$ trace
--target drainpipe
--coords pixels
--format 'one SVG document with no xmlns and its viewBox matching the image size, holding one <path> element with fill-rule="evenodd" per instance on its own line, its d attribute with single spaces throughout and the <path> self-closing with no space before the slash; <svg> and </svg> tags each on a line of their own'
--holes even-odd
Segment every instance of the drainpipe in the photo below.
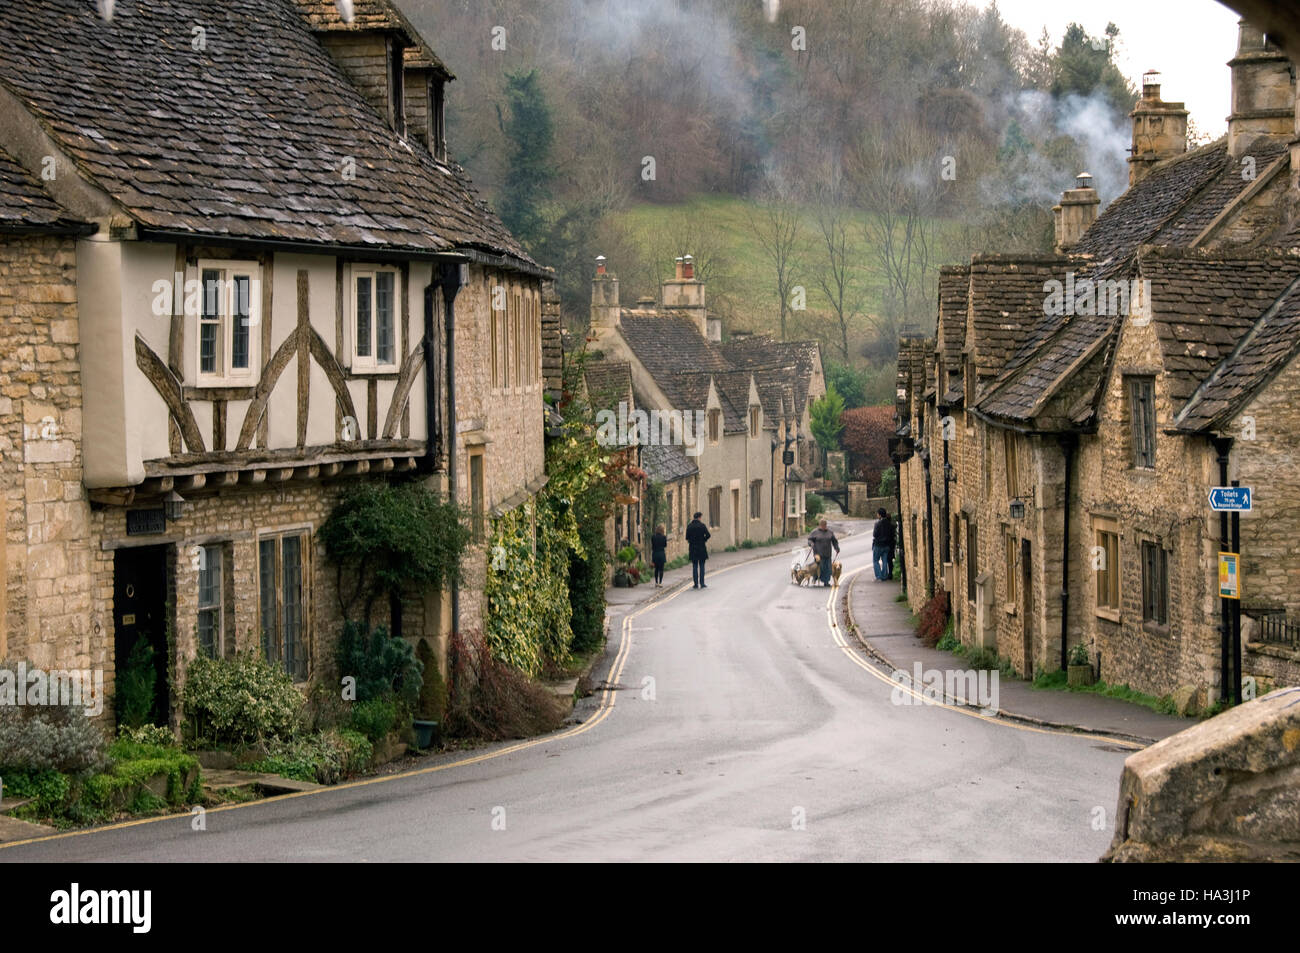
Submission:
<svg viewBox="0 0 1300 953">
<path fill-rule="evenodd" d="M 927 552 L 926 575 L 926 597 L 931 599 L 934 595 L 934 543 L 933 520 L 933 500 L 931 476 L 930 454 L 928 448 L 923 450 L 921 455 L 924 471 L 926 506 L 926 532 Z"/>
<path fill-rule="evenodd" d="M 1232 632 L 1229 600 L 1220 598 L 1221 613 L 1220 680 L 1221 681 L 1220 700 L 1226 703 L 1230 700 L 1229 686 L 1230 664 L 1230 648 Z M 1219 486 L 1228 486 L 1229 454 L 1233 441 L 1231 437 L 1212 437 L 1219 466 Z M 1227 511 L 1219 513 L 1220 525 L 1220 551 L 1229 551 L 1229 524 Z"/>
<path fill-rule="evenodd" d="M 769 494 L 770 498 L 769 513 L 770 518 L 769 523 L 769 529 L 774 528 L 775 520 L 775 455 L 778 445 L 777 439 L 774 435 L 771 441 Z"/>
<path fill-rule="evenodd" d="M 1060 660 L 1061 671 L 1065 671 L 1068 666 L 1067 639 L 1068 635 L 1070 547 L 1070 529 L 1072 474 L 1074 454 L 1077 444 L 1077 435 L 1071 433 L 1059 435 L 1058 440 L 1064 456 L 1064 509 L 1061 582 L 1060 600 L 1061 604 Z"/>
<path fill-rule="evenodd" d="M 1231 606 L 1229 610 L 1232 631 L 1231 646 L 1233 673 L 1233 702 L 1237 705 L 1242 704 L 1242 657 L 1240 615 L 1240 599 L 1230 600 Z M 1240 554 L 1239 512 L 1233 511 L 1231 515 L 1231 548 L 1229 552 Z M 1230 485 L 1237 488 L 1240 484 L 1239 480 L 1233 480 Z M 1230 601 L 1220 600 L 1226 603 Z"/>
<path fill-rule="evenodd" d="M 901 497 L 901 455 L 895 454 L 892 458 L 894 464 L 896 476 L 896 500 L 898 512 L 898 520 L 896 532 L 896 545 L 898 550 L 902 591 L 903 596 L 908 595 L 907 572 L 907 553 L 904 549 L 903 538 L 903 523 L 902 519 L 903 511 Z"/>
<path fill-rule="evenodd" d="M 439 267 L 439 282 L 443 295 L 445 315 L 445 375 L 447 395 L 446 423 L 448 444 L 448 468 L 449 496 L 454 502 L 458 496 L 457 437 L 457 423 L 455 393 L 455 299 L 460 289 L 467 281 L 468 264 L 459 262 L 442 262 Z M 453 580 L 451 588 L 451 617 L 452 633 L 459 633 L 459 581 Z"/>
<path fill-rule="evenodd" d="M 942 439 L 943 449 L 943 514 L 944 524 L 940 540 L 941 544 L 941 562 L 947 564 L 951 562 L 950 517 L 949 475 L 950 471 L 949 454 L 949 440 L 943 436 L 944 427 L 943 420 L 947 418 L 949 409 L 948 405 L 940 405 L 938 409 L 940 417 L 940 434 Z"/>
</svg>

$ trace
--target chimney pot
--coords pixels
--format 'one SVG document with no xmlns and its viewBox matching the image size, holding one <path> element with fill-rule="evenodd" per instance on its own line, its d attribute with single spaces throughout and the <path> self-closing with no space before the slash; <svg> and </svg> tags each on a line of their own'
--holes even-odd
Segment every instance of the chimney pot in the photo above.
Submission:
<svg viewBox="0 0 1300 953">
<path fill-rule="evenodd" d="M 601 255 L 596 257 L 596 274 L 601 275 L 606 274 L 606 260 L 605 256 Z"/>
<path fill-rule="evenodd" d="M 694 269 L 693 256 L 686 254 L 683 259 L 683 273 L 682 277 L 687 280 L 694 280 Z"/>
</svg>

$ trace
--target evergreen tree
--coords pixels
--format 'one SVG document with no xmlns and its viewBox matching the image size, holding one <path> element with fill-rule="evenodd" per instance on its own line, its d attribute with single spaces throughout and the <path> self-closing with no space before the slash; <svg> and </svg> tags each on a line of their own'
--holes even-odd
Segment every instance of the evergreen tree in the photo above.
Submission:
<svg viewBox="0 0 1300 953">
<path fill-rule="evenodd" d="M 556 173 L 552 163 L 554 128 L 551 108 L 547 102 L 538 70 L 507 73 L 505 92 L 508 115 L 498 115 L 508 146 L 508 171 L 500 199 L 502 220 L 530 251 L 534 251 L 542 240 L 546 231 L 545 208 L 551 197 Z"/>
</svg>

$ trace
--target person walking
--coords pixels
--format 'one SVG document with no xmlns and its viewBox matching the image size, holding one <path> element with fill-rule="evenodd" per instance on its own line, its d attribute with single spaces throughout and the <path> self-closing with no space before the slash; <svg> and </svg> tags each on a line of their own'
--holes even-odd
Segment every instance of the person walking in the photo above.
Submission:
<svg viewBox="0 0 1300 953">
<path fill-rule="evenodd" d="M 651 540 L 652 554 L 652 564 L 654 568 L 654 578 L 656 588 L 661 588 L 666 560 L 666 549 L 668 541 L 664 525 L 660 524 L 655 527 Z"/>
<path fill-rule="evenodd" d="M 689 547 L 689 556 L 692 564 L 693 588 L 707 588 L 704 581 L 705 575 L 705 563 L 708 557 L 706 542 L 711 538 L 711 534 L 701 519 L 702 513 L 696 512 L 686 530 L 685 536 Z"/>
<path fill-rule="evenodd" d="M 877 581 L 886 581 L 892 579 L 893 556 L 895 544 L 895 530 L 894 523 L 884 508 L 879 508 L 878 513 L 879 518 L 873 528 L 873 565 Z"/>
<path fill-rule="evenodd" d="M 819 580 L 823 586 L 831 586 L 832 560 L 832 548 L 837 556 L 840 549 L 838 541 L 834 533 L 830 530 L 826 519 L 821 519 L 818 528 L 809 535 L 808 542 L 819 562 Z"/>
</svg>

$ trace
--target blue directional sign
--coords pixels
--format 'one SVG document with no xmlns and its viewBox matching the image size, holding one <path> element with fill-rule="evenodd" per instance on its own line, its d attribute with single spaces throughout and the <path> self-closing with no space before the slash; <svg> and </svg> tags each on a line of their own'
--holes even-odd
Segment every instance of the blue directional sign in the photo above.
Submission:
<svg viewBox="0 0 1300 953">
<path fill-rule="evenodd" d="M 1209 500 L 1212 510 L 1216 511 L 1243 512 L 1252 512 L 1252 489 L 1248 487 L 1232 487 L 1218 486 L 1210 488 L 1209 495 Z"/>
</svg>

